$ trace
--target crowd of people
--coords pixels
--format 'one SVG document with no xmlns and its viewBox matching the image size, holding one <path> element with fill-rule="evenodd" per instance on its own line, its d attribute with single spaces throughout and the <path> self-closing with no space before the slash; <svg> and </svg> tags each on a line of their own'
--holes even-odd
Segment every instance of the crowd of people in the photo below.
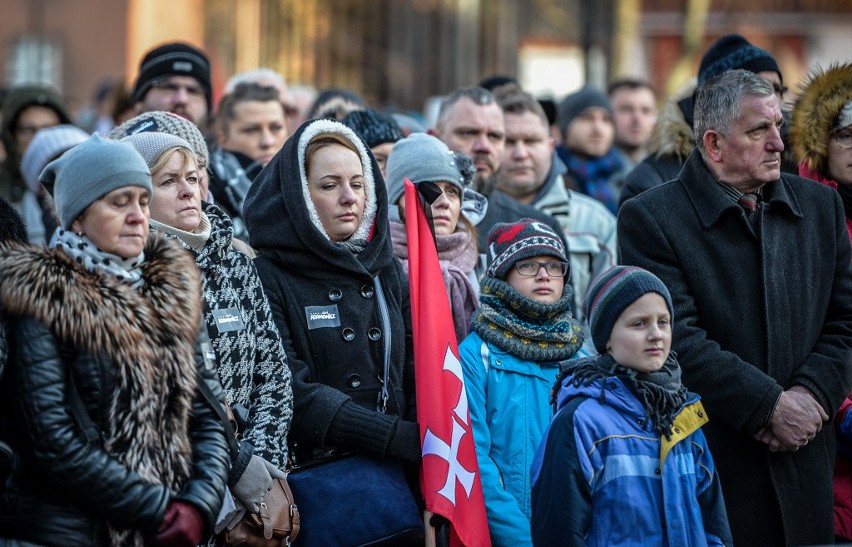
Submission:
<svg viewBox="0 0 852 547">
<path fill-rule="evenodd" d="M 100 122 L 94 135 L 76 126 L 58 90 L 43 84 L 13 86 L 2 104 L 0 187 L 0 546 L 121 545 L 188 546 L 206 543 L 262 507 L 275 478 L 333 454 L 354 452 L 404 468 L 414 501 L 422 501 L 416 474 L 423 456 L 413 352 L 404 179 L 435 195 L 429 211 L 444 285 L 431 290 L 448 298 L 463 376 L 492 545 L 813 545 L 852 541 L 852 242 L 852 62 L 814 68 L 791 101 L 775 57 L 738 35 L 726 35 L 704 52 L 696 78 L 672 97 L 662 98 L 643 80 L 614 80 L 605 91 L 588 84 L 555 105 L 537 99 L 511 77 L 493 77 L 446 94 L 433 124 L 386 112 L 347 89 L 326 89 L 307 106 L 279 73 L 264 68 L 232 76 L 214 110 L 210 62 L 202 50 L 184 43 L 163 43 L 144 54 L 129 97 L 133 113 Z M 236 439 L 222 417 L 227 406 L 240 434 Z"/>
</svg>

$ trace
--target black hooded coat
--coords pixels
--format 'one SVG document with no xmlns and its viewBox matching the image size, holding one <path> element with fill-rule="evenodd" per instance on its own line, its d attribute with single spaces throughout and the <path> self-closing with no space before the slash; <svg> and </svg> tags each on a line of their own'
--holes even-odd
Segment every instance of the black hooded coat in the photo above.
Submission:
<svg viewBox="0 0 852 547">
<path fill-rule="evenodd" d="M 360 451 L 379 457 L 389 456 L 411 461 L 420 460 L 419 431 L 416 421 L 415 392 L 408 285 L 399 263 L 393 255 L 389 231 L 386 189 L 374 157 L 350 129 L 336 122 L 324 119 L 306 122 L 284 145 L 251 186 L 242 212 L 250 235 L 250 244 L 259 252 L 256 264 L 287 353 L 293 379 L 294 412 L 290 439 L 294 456 L 304 461 L 317 449 L 337 448 Z M 375 180 L 373 198 L 369 189 L 364 222 L 370 222 L 370 199 L 374 199 L 374 217 L 366 247 L 357 255 L 344 246 L 331 242 L 307 204 L 308 196 L 303 153 L 312 136 L 327 130 L 357 141 L 368 187 Z M 389 397 L 385 414 L 376 410 L 382 384 L 385 344 L 390 345 Z M 384 329 L 377 291 L 381 290 L 387 305 L 389 328 Z"/>
</svg>

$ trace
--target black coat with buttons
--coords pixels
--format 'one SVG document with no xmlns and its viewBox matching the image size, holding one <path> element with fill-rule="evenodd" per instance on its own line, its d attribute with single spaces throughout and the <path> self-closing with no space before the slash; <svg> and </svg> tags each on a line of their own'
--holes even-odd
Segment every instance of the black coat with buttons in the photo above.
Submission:
<svg viewBox="0 0 852 547">
<path fill-rule="evenodd" d="M 403 429 L 409 433 L 406 445 L 407 453 L 419 452 L 419 435 L 416 426 L 415 395 L 408 285 L 403 273 L 391 250 L 385 186 L 373 157 L 367 150 L 361 160 L 375 172 L 374 217 L 370 238 L 363 251 L 357 254 L 343 246 L 331 242 L 307 209 L 297 144 L 309 122 L 289 139 L 252 185 L 244 209 L 251 245 L 259 252 L 256 265 L 287 352 L 293 379 L 294 412 L 290 439 L 295 456 L 304 460 L 313 450 L 326 448 L 357 449 L 376 456 L 406 456 L 393 452 Z M 382 391 L 385 343 L 390 343 L 389 389 L 385 413 L 377 411 L 377 401 Z M 389 330 L 385 333 L 377 291 L 377 276 L 387 305 Z"/>
</svg>

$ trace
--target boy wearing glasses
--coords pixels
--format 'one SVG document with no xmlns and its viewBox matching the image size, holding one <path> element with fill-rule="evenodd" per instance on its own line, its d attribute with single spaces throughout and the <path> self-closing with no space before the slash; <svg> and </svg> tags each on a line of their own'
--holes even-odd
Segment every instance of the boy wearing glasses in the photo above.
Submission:
<svg viewBox="0 0 852 547">
<path fill-rule="evenodd" d="M 496 224 L 488 237 L 486 275 L 481 281 L 480 308 L 472 317 L 472 332 L 459 347 L 492 545 L 531 545 L 530 520 L 530 471 L 533 457 L 552 416 L 550 394 L 562 361 L 588 355 L 581 349 L 584 340 L 582 328 L 572 313 L 573 291 L 568 281 L 570 268 L 561 239 L 551 228 L 530 218 L 516 222 Z"/>
</svg>

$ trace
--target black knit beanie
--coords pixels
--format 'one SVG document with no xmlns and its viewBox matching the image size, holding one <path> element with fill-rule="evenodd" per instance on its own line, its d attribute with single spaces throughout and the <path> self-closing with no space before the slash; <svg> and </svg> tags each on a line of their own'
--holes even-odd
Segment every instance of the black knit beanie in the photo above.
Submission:
<svg viewBox="0 0 852 547">
<path fill-rule="evenodd" d="M 602 90 L 590 85 L 586 85 L 578 91 L 564 98 L 558 109 L 557 121 L 561 133 L 564 134 L 573 119 L 580 115 L 586 108 L 595 107 L 603 108 L 612 115 L 612 108 L 608 97 Z"/>
<path fill-rule="evenodd" d="M 156 79 L 168 76 L 188 76 L 194 78 L 203 89 L 209 112 L 212 110 L 212 92 L 210 63 L 204 52 L 190 45 L 182 43 L 167 43 L 151 50 L 142 58 L 132 96 L 133 101 L 141 101 Z"/>
<path fill-rule="evenodd" d="M 698 77 L 698 85 L 700 86 L 717 75 L 732 69 L 742 69 L 757 73 L 763 71 L 776 71 L 781 79 L 783 77 L 776 61 L 770 53 L 763 49 L 753 45 L 740 35 L 736 34 L 730 34 L 724 36 L 714 43 L 705 53 L 700 63 Z"/>
<path fill-rule="evenodd" d="M 368 148 L 373 148 L 382 144 L 396 142 L 404 137 L 402 130 L 393 118 L 371 109 L 351 111 L 342 121 L 342 123 L 356 132 L 362 139 Z"/>
</svg>

